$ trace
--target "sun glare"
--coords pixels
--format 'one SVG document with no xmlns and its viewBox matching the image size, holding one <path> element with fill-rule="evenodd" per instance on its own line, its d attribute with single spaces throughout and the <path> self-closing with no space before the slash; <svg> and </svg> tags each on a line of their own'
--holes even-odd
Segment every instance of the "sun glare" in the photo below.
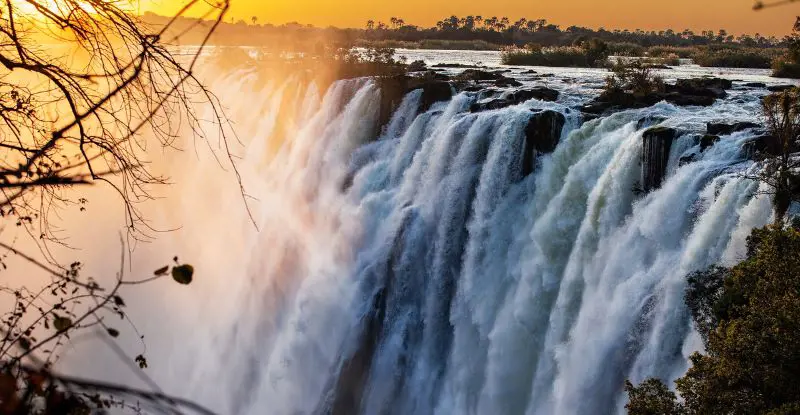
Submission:
<svg viewBox="0 0 800 415">
<path fill-rule="evenodd" d="M 11 4 L 17 14 L 32 16 L 41 15 L 45 13 L 51 13 L 60 16 L 68 16 L 77 6 L 87 13 L 96 13 L 95 7 L 90 3 L 86 1 L 76 0 L 69 1 L 61 0 L 12 0 Z"/>
</svg>

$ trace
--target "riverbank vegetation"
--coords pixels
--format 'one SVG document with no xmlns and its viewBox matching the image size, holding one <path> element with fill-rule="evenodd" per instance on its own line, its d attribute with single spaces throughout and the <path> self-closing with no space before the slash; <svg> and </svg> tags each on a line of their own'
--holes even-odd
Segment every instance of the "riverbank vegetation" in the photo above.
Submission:
<svg viewBox="0 0 800 415">
<path fill-rule="evenodd" d="M 691 274 L 689 278 L 686 300 L 696 326 L 702 337 L 707 351 L 691 355 L 691 367 L 686 374 L 675 382 L 681 400 L 659 379 L 649 379 L 637 387 L 627 381 L 626 388 L 630 399 L 626 407 L 630 415 L 749 414 L 765 414 L 786 415 L 800 413 L 800 329 L 800 300 L 797 294 L 800 290 L 800 231 L 775 225 L 754 231 L 748 239 L 748 254 L 744 261 L 730 269 L 717 267 Z"/>
<path fill-rule="evenodd" d="M 586 67 L 598 66 L 594 56 L 581 56 L 581 52 L 589 53 L 593 50 L 580 47 L 590 42 L 603 42 L 609 56 L 630 56 L 669 59 L 668 65 L 673 66 L 679 63 L 676 59 L 690 59 L 703 67 L 776 68 L 776 75 L 790 75 L 794 69 L 792 59 L 778 59 L 787 55 L 787 49 L 796 37 L 775 38 L 756 35 L 731 35 L 725 30 L 696 32 L 687 29 L 682 31 L 668 30 L 657 31 L 592 29 L 576 26 L 564 28 L 543 19 L 518 19 L 513 21 L 507 17 L 451 16 L 441 20 L 434 27 L 423 27 L 407 23 L 403 18 L 392 18 L 389 22 L 367 21 L 364 28 L 322 28 L 295 23 L 281 25 L 259 24 L 257 19 L 222 22 L 208 43 L 218 46 L 248 46 L 263 49 L 297 48 L 311 50 L 323 44 L 345 44 L 361 48 L 390 49 L 503 50 L 508 64 L 527 65 Z M 171 22 L 172 30 L 178 33 L 197 24 L 196 19 L 181 17 L 175 21 L 147 12 L 142 18 L 151 26 L 159 27 Z M 204 39 L 182 36 L 183 44 L 194 44 Z"/>
<path fill-rule="evenodd" d="M 621 30 L 593 29 L 574 25 L 563 28 L 559 25 L 540 18 L 521 18 L 514 20 L 507 17 L 476 16 L 450 16 L 441 20 L 431 27 L 417 26 L 399 17 L 392 17 L 389 22 L 368 20 L 362 28 L 322 28 L 296 23 L 290 23 L 281 25 L 259 24 L 257 19 L 223 22 L 210 40 L 212 45 L 267 46 L 278 40 L 300 40 L 316 38 L 357 41 L 395 41 L 410 45 L 432 40 L 457 42 L 466 41 L 481 41 L 491 45 L 520 47 L 529 44 L 538 44 L 544 47 L 569 46 L 591 39 L 598 39 L 610 44 L 635 45 L 646 48 L 661 46 L 680 47 L 719 45 L 766 48 L 785 47 L 785 39 L 743 34 L 736 37 L 723 29 L 702 31 L 698 33 L 691 30 Z M 142 17 L 147 23 L 156 26 L 166 24 L 170 19 L 148 12 Z M 176 30 L 196 24 L 196 19 L 182 17 L 174 22 Z"/>
<path fill-rule="evenodd" d="M 690 58 L 706 47 L 749 51 L 785 48 L 788 40 L 758 35 L 731 35 L 725 30 L 695 32 L 689 29 L 677 31 L 671 29 L 658 31 L 593 29 L 576 26 L 562 27 L 543 19 L 510 19 L 506 17 L 451 16 L 441 20 L 433 27 L 424 27 L 411 24 L 396 16 L 386 22 L 368 20 L 363 28 L 322 28 L 295 23 L 281 25 L 259 24 L 257 19 L 223 22 L 209 41 L 212 45 L 265 47 L 301 44 L 312 45 L 322 42 L 346 43 L 360 47 L 426 49 L 497 50 L 507 47 L 525 48 L 529 44 L 542 49 L 572 47 L 595 39 L 606 43 L 610 55 L 659 57 L 675 54 L 682 58 Z M 143 18 L 148 24 L 158 27 L 170 22 L 168 18 L 145 12 Z M 196 24 L 196 19 L 182 17 L 172 23 L 176 31 Z M 184 37 L 186 44 L 203 40 Z"/>
<path fill-rule="evenodd" d="M 784 55 L 780 57 L 773 62 L 773 76 L 777 77 L 792 78 L 800 79 L 800 17 L 798 17 L 795 23 L 793 30 L 792 35 L 788 37 L 786 41 L 787 45 L 787 49 Z"/>
<path fill-rule="evenodd" d="M 785 55 L 787 49 L 777 48 L 761 49 L 727 45 L 723 46 L 660 47 L 647 48 L 633 44 L 608 44 L 593 38 L 592 43 L 605 43 L 603 50 L 605 56 L 628 57 L 638 57 L 652 66 L 677 66 L 681 64 L 680 59 L 690 59 L 693 63 L 705 67 L 720 67 L 770 69 L 775 60 Z M 578 46 L 558 47 L 544 47 L 535 43 L 522 48 L 512 47 L 504 49 L 501 53 L 502 63 L 509 65 L 587 67 L 606 66 L 608 62 L 597 60 L 597 49 Z"/>
<path fill-rule="evenodd" d="M 533 44 L 528 45 L 524 48 L 509 48 L 502 51 L 501 56 L 502 63 L 506 65 L 544 66 L 565 67 L 601 67 L 606 65 L 609 54 L 609 49 L 606 43 L 597 39 L 593 39 L 573 46 L 545 47 Z"/>
</svg>

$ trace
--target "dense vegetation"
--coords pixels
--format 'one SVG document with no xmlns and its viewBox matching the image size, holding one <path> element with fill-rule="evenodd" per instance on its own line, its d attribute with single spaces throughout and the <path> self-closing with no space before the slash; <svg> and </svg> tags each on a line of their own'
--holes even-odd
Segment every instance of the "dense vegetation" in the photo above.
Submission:
<svg viewBox="0 0 800 415">
<path fill-rule="evenodd" d="M 322 28 L 294 23 L 277 26 L 259 23 L 257 18 L 222 23 L 209 42 L 215 45 L 250 46 L 273 51 L 313 52 L 327 44 L 344 45 L 376 49 L 399 48 L 420 49 L 505 50 L 507 64 L 555 66 L 588 67 L 598 65 L 595 56 L 581 54 L 594 51 L 583 46 L 589 42 L 605 43 L 607 55 L 624 56 L 645 56 L 669 59 L 670 65 L 677 65 L 676 58 L 690 58 L 702 66 L 721 67 L 770 68 L 775 58 L 783 55 L 793 39 L 746 35 L 732 36 L 723 29 L 696 33 L 688 29 L 678 32 L 673 30 L 653 31 L 591 29 L 572 25 L 564 29 L 543 19 L 519 19 L 513 22 L 507 18 L 472 16 L 461 17 L 451 16 L 428 28 L 407 24 L 402 18 L 392 18 L 389 23 L 368 21 L 363 29 L 330 27 Z M 176 33 L 197 24 L 196 19 L 181 17 L 170 24 Z M 144 20 L 156 27 L 168 24 L 169 19 L 147 12 Z M 188 44 L 204 40 L 183 35 L 182 41 Z"/>
<path fill-rule="evenodd" d="M 330 27 L 322 28 L 295 23 L 281 25 L 259 24 L 257 17 L 248 22 L 243 20 L 222 23 L 210 41 L 214 45 L 267 46 L 279 44 L 314 43 L 322 39 L 354 43 L 358 41 L 362 45 L 376 41 L 376 46 L 409 47 L 430 46 L 432 40 L 442 47 L 474 44 L 504 46 L 523 46 L 529 44 L 537 44 L 544 47 L 576 45 L 590 39 L 598 39 L 610 44 L 619 44 L 638 49 L 658 46 L 681 47 L 724 45 L 755 48 L 770 48 L 786 46 L 786 40 L 758 35 L 747 35 L 733 36 L 723 29 L 698 33 L 688 29 L 677 31 L 670 29 L 661 31 L 592 29 L 576 26 L 564 28 L 543 19 L 519 19 L 513 22 L 508 17 L 451 16 L 440 21 L 433 27 L 421 27 L 407 23 L 401 18 L 392 18 L 389 23 L 368 21 L 363 29 Z M 146 12 L 144 18 L 150 25 L 165 25 L 170 19 Z M 174 22 L 175 30 L 196 25 L 196 19 L 181 17 Z M 183 41 L 190 43 L 200 40 L 187 37 Z"/>
<path fill-rule="evenodd" d="M 773 76 L 789 78 L 800 78 L 800 18 L 799 16 L 795 23 L 792 35 L 786 39 L 787 46 L 787 50 L 784 56 L 774 61 L 773 68 Z"/>
<path fill-rule="evenodd" d="M 528 45 L 525 49 L 513 48 L 507 49 L 502 52 L 501 57 L 503 63 L 509 65 L 551 66 L 568 67 L 601 67 L 606 64 L 609 54 L 609 47 L 605 42 L 595 39 L 573 46 L 551 47 L 545 48 L 539 45 Z"/>
<path fill-rule="evenodd" d="M 690 275 L 686 301 L 706 346 L 706 354 L 696 353 L 690 358 L 692 366 L 686 374 L 675 382 L 682 401 L 659 380 L 651 379 L 638 386 L 627 383 L 630 401 L 626 407 L 631 415 L 662 414 L 795 414 L 800 412 L 800 335 L 800 234 L 797 229 L 773 226 L 754 231 L 748 241 L 749 254 L 745 261 L 730 269 L 716 267 Z"/>
</svg>

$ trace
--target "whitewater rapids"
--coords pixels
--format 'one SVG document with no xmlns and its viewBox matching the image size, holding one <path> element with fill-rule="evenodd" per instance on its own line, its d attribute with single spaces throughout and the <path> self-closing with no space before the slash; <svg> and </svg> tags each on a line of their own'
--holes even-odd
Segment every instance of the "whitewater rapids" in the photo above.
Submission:
<svg viewBox="0 0 800 415">
<path fill-rule="evenodd" d="M 210 151 L 199 145 L 160 164 L 176 183 L 147 213 L 159 224 L 181 223 L 182 227 L 134 250 L 132 273 L 146 275 L 176 254 L 197 268 L 196 282 L 185 288 L 167 282 L 127 292 L 133 321 L 145 336 L 151 377 L 168 393 L 192 399 L 222 414 L 600 414 L 624 412 L 624 382 L 657 377 L 669 382 L 686 372 L 688 355 L 703 348 L 683 301 L 687 273 L 716 264 L 733 265 L 745 255 L 748 232 L 771 221 L 770 199 L 740 173 L 754 167 L 740 149 L 753 135 L 746 131 L 728 136 L 701 154 L 695 138 L 710 120 L 758 120 L 758 96 L 722 101 L 707 109 L 679 108 L 664 103 L 584 122 L 565 98 L 556 103 L 532 101 L 499 110 L 469 113 L 473 96 L 463 93 L 418 114 L 419 91 L 408 94 L 379 138 L 373 136 L 381 90 L 369 80 L 339 81 L 326 91 L 291 80 L 261 84 L 255 75 L 234 72 L 211 83 L 237 123 L 236 161 L 247 195 L 245 199 Z M 682 131 L 671 150 L 667 179 L 660 188 L 644 195 L 635 190 L 642 177 L 642 132 L 636 123 L 645 116 L 665 118 L 662 124 Z M 567 116 L 560 143 L 552 154 L 539 156 L 533 175 L 522 176 L 524 129 L 534 109 L 550 109 Z M 76 346 L 71 361 L 87 374 L 138 385 L 137 377 L 101 346 L 88 352 Z M 92 258 L 114 257 L 119 248 L 113 240 Z M 136 335 L 123 333 L 126 351 L 138 354 Z M 84 232 L 85 241 L 96 241 L 104 227 Z M 697 152 L 696 161 L 680 166 L 680 157 Z M 97 274 L 119 267 L 111 260 Z"/>
</svg>

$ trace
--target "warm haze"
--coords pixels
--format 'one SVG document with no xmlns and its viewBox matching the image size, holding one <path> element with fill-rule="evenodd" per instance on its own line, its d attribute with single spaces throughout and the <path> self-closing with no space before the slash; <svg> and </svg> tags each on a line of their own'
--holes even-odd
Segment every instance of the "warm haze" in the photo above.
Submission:
<svg viewBox="0 0 800 415">
<path fill-rule="evenodd" d="M 513 20 L 520 17 L 544 18 L 563 27 L 575 25 L 597 28 L 658 30 L 670 28 L 676 30 L 691 29 L 696 31 L 725 29 L 732 33 L 743 33 L 782 36 L 789 33 L 796 15 L 800 13 L 800 5 L 789 5 L 757 11 L 752 10 L 753 0 L 677 0 L 661 1 L 639 0 L 562 0 L 556 1 L 534 0 L 498 0 L 487 2 L 445 0 L 436 2 L 425 0 L 387 1 L 365 0 L 233 0 L 230 16 L 248 21 L 253 15 L 263 22 L 279 24 L 294 21 L 321 26 L 362 27 L 369 19 L 387 21 L 393 16 L 401 17 L 409 24 L 432 26 L 440 19 L 452 15 L 507 16 Z M 159 13 L 174 12 L 181 2 L 161 0 L 144 0 L 141 8 Z"/>
</svg>

